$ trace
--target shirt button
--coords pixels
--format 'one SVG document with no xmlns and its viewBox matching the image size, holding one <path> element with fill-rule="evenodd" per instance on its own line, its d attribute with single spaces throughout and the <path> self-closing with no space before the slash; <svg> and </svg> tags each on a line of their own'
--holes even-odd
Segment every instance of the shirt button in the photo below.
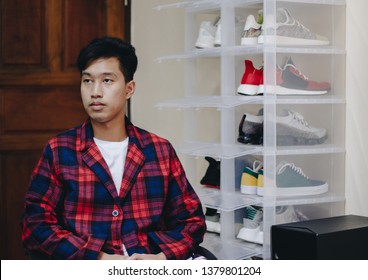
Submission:
<svg viewBox="0 0 368 280">
<path fill-rule="evenodd" d="M 122 248 L 118 245 L 113 246 L 114 249 L 118 249 Z"/>
<path fill-rule="evenodd" d="M 112 213 L 113 216 L 115 217 L 119 215 L 119 211 L 117 210 L 113 210 Z"/>
</svg>

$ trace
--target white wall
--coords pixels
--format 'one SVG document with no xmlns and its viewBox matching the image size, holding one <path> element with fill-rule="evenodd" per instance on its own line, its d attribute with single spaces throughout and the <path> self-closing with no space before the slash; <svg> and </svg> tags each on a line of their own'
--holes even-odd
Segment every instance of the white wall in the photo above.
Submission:
<svg viewBox="0 0 368 280">
<path fill-rule="evenodd" d="M 368 8 L 368 1 L 364 0 L 347 0 L 347 28 L 346 32 L 347 44 L 347 110 L 346 137 L 347 144 L 346 167 L 346 194 L 347 198 L 346 209 L 347 213 L 359 214 L 368 216 L 368 186 L 366 181 L 368 174 L 368 88 L 366 88 L 368 77 L 368 34 L 367 30 L 368 26 L 368 22 L 364 19 Z"/>
<path fill-rule="evenodd" d="M 137 91 L 132 100 L 132 117 L 135 124 L 160 135 L 175 143 L 183 139 L 182 114 L 172 109 L 159 110 L 153 106 L 160 101 L 172 99 L 183 95 L 183 71 L 181 62 L 172 61 L 156 62 L 157 58 L 168 54 L 179 53 L 183 51 L 184 41 L 184 14 L 181 8 L 157 11 L 153 9 L 162 4 L 180 2 L 176 0 L 132 0 L 132 43 L 136 47 L 139 60 L 138 70 L 135 79 L 137 83 Z M 368 185 L 365 181 L 368 176 L 368 97 L 365 83 L 368 79 L 368 23 L 365 17 L 368 6 L 368 0 L 347 0 L 347 27 L 346 31 L 347 45 L 346 83 L 347 87 L 346 158 L 346 214 L 352 214 L 368 216 Z"/>
</svg>

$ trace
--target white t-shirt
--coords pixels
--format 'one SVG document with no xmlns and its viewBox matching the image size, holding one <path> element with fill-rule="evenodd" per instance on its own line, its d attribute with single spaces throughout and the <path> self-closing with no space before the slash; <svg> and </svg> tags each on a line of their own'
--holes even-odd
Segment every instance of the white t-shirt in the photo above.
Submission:
<svg viewBox="0 0 368 280">
<path fill-rule="evenodd" d="M 114 142 L 106 141 L 94 138 L 94 140 L 100 151 L 103 157 L 109 168 L 111 174 L 118 194 L 119 194 L 123 176 L 124 172 L 124 167 L 127 153 L 129 138 L 127 137 L 126 139 L 120 142 Z M 124 255 L 128 256 L 128 253 L 123 243 Z"/>
<path fill-rule="evenodd" d="M 118 194 L 119 194 L 120 189 L 124 171 L 124 167 L 127 153 L 129 139 L 128 136 L 125 140 L 118 142 L 114 142 L 101 140 L 96 138 L 94 140 L 100 151 L 103 157 L 109 168 L 111 174 Z"/>
</svg>

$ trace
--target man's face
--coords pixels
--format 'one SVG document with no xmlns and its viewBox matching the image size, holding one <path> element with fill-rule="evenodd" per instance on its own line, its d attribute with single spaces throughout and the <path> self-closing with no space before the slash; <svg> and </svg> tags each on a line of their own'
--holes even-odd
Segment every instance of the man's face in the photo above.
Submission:
<svg viewBox="0 0 368 280">
<path fill-rule="evenodd" d="M 119 67 L 119 62 L 117 58 L 102 58 L 92 62 L 82 73 L 81 82 L 81 95 L 84 107 L 86 111 L 92 120 L 99 123 L 114 123 L 114 121 L 121 122 L 124 118 L 127 99 L 131 97 L 134 92 L 135 86 L 134 80 L 127 83 L 126 84 L 124 76 Z"/>
</svg>

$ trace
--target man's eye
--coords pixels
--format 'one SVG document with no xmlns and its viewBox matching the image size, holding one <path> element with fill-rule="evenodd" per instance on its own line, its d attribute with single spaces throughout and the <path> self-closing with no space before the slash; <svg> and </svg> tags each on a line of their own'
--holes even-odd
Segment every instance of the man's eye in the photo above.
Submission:
<svg viewBox="0 0 368 280">
<path fill-rule="evenodd" d="M 104 83 L 108 83 L 108 84 L 113 82 L 113 80 L 111 79 L 104 79 Z"/>
<path fill-rule="evenodd" d="M 93 81 L 90 79 L 83 79 L 82 82 L 86 84 L 90 83 Z"/>
</svg>

